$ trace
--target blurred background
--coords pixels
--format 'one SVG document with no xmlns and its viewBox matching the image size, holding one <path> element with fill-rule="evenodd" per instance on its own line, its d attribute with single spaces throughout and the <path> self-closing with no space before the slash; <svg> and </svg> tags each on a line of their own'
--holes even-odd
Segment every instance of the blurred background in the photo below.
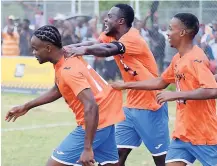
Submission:
<svg viewBox="0 0 217 166">
<path fill-rule="evenodd" d="M 51 24 L 57 27 L 62 36 L 63 45 L 67 45 L 90 40 L 96 40 L 104 27 L 103 21 L 107 14 L 107 11 L 114 5 L 124 1 L 88 1 L 82 0 L 60 1 L 20 1 L 22 0 L 16 1 L 2 0 L 2 10 L 1 26 L 2 36 L 1 40 L 2 48 L 1 50 L 2 56 L 32 56 L 30 44 L 30 37 L 35 29 L 46 24 Z M 217 32 L 217 0 L 209 1 L 146 1 L 130 0 L 123 2 L 129 4 L 135 9 L 135 16 L 134 27 L 138 29 L 148 44 L 157 62 L 159 69 L 159 73 L 162 73 L 169 64 L 176 51 L 168 45 L 166 32 L 168 28 L 168 24 L 173 15 L 174 15 L 178 12 L 190 12 L 196 15 L 200 21 L 200 30 L 198 34 L 195 38 L 195 43 L 202 48 L 212 63 L 211 68 L 212 72 L 216 73 L 217 47 Z M 101 58 L 87 57 L 87 59 L 92 66 L 107 80 L 114 80 L 121 77 L 114 62 L 113 58 Z"/>
</svg>

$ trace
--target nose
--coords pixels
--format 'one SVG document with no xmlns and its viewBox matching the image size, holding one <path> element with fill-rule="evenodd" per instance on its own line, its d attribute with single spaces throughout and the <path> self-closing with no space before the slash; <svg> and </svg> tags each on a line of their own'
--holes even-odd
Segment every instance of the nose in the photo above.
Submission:
<svg viewBox="0 0 217 166">
<path fill-rule="evenodd" d="M 169 37 L 170 36 L 169 31 L 168 29 L 166 35 Z"/>
<path fill-rule="evenodd" d="M 108 22 L 108 18 L 106 17 L 104 20 L 104 22 Z"/>
<path fill-rule="evenodd" d="M 36 55 L 36 51 L 34 50 L 32 50 L 32 54 L 35 56 Z"/>
</svg>

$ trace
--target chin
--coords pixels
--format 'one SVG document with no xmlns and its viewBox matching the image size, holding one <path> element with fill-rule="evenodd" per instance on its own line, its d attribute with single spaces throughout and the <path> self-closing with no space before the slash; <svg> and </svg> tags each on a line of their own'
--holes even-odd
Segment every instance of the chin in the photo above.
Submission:
<svg viewBox="0 0 217 166">
<path fill-rule="evenodd" d="M 111 31 L 106 31 L 105 29 L 104 33 L 105 31 L 105 35 L 109 36 L 110 32 Z"/>
<path fill-rule="evenodd" d="M 44 61 L 38 60 L 39 64 L 41 64 L 46 63 Z"/>
</svg>

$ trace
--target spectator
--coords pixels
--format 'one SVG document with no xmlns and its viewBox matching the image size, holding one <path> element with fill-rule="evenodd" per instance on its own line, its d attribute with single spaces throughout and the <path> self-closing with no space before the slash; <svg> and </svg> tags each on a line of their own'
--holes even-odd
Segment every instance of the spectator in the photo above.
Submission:
<svg viewBox="0 0 217 166">
<path fill-rule="evenodd" d="M 159 29 L 157 24 L 155 24 L 154 23 L 153 28 L 150 32 L 149 30 L 150 40 L 150 47 L 153 54 L 158 65 L 159 73 L 162 73 L 163 71 L 163 63 L 165 55 L 165 45 L 166 47 L 165 39 L 164 35 L 159 32 Z"/>
<path fill-rule="evenodd" d="M 216 33 L 217 29 L 217 20 L 216 20 L 212 22 L 212 27 L 214 32 L 215 31 Z"/>
<path fill-rule="evenodd" d="M 204 34 L 205 36 L 205 24 L 201 24 L 200 27 L 199 31 L 195 37 L 193 41 L 194 41 L 194 44 L 200 47 L 201 47 L 201 39 Z"/>
<path fill-rule="evenodd" d="M 29 27 L 30 25 L 30 21 L 27 19 L 25 19 L 23 20 L 22 29 L 20 33 L 20 41 L 19 45 L 20 49 L 20 55 L 23 56 L 32 56 L 32 54 L 30 42 L 31 37 L 33 34 L 33 29 L 32 31 Z"/>
<path fill-rule="evenodd" d="M 96 40 L 99 36 L 99 32 L 98 34 L 97 27 L 98 18 L 96 15 L 95 17 L 88 21 L 88 25 L 87 36 L 87 40 Z"/>
<path fill-rule="evenodd" d="M 2 55 L 5 56 L 18 56 L 19 54 L 19 36 L 17 32 L 14 32 L 14 26 L 10 25 L 8 26 L 7 27 L 7 32 L 2 32 L 2 40 L 3 38 L 2 45 Z"/>
<path fill-rule="evenodd" d="M 17 26 L 17 31 L 19 35 L 20 35 L 23 27 L 21 26 L 23 26 L 22 23 L 18 23 Z"/>
<path fill-rule="evenodd" d="M 64 21 L 63 27 L 62 38 L 62 42 L 63 46 L 73 44 L 75 44 L 79 42 L 79 39 L 75 33 L 75 28 L 73 28 L 72 24 L 68 21 Z"/>
<path fill-rule="evenodd" d="M 215 60 L 217 60 L 217 30 L 215 31 L 214 32 L 214 40 L 212 44 L 211 45 L 212 52 Z"/>
<path fill-rule="evenodd" d="M 142 21 L 135 18 L 134 23 L 134 27 L 139 31 L 141 35 L 144 39 L 149 46 L 150 44 L 149 35 L 148 31 L 145 30 L 143 24 L 143 22 Z"/>
<path fill-rule="evenodd" d="M 7 25 L 4 27 L 3 32 L 6 33 L 7 33 L 8 27 L 12 27 L 13 25 L 14 29 L 14 32 L 17 32 L 17 29 L 15 25 L 15 17 L 13 15 L 9 15 L 11 16 L 8 16 L 7 21 Z"/>
<path fill-rule="evenodd" d="M 210 60 L 214 60 L 214 58 L 211 47 L 209 46 L 208 42 L 209 38 L 208 40 L 209 36 L 210 35 L 205 34 L 201 39 L 201 48 L 202 48 L 209 59 Z"/>
<path fill-rule="evenodd" d="M 85 41 L 87 38 L 88 26 L 88 22 L 87 22 L 85 17 L 77 17 L 77 23 L 76 30 L 75 32 L 78 37 L 83 41 Z"/>
<path fill-rule="evenodd" d="M 215 60 L 211 61 L 211 70 L 215 75 L 217 72 L 217 31 L 214 31 L 214 37 L 213 41 L 211 45 L 212 52 Z"/>
<path fill-rule="evenodd" d="M 64 28 L 64 24 L 65 16 L 63 14 L 59 14 L 59 12 L 54 18 L 53 22 L 55 27 L 56 27 L 62 36 Z"/>
</svg>

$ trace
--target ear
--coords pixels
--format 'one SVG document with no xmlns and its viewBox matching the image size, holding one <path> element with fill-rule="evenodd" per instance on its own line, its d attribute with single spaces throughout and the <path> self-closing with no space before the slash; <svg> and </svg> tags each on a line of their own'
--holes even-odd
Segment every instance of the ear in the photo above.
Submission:
<svg viewBox="0 0 217 166">
<path fill-rule="evenodd" d="M 186 35 L 186 33 L 187 33 L 185 29 L 183 29 L 180 33 L 181 38 L 182 37 Z"/>
<path fill-rule="evenodd" d="M 48 52 L 50 53 L 51 51 L 52 46 L 49 44 L 48 43 L 47 47 L 46 47 Z"/>
<path fill-rule="evenodd" d="M 125 19 L 124 18 L 120 18 L 119 20 L 119 24 L 123 25 L 125 23 Z"/>
</svg>

